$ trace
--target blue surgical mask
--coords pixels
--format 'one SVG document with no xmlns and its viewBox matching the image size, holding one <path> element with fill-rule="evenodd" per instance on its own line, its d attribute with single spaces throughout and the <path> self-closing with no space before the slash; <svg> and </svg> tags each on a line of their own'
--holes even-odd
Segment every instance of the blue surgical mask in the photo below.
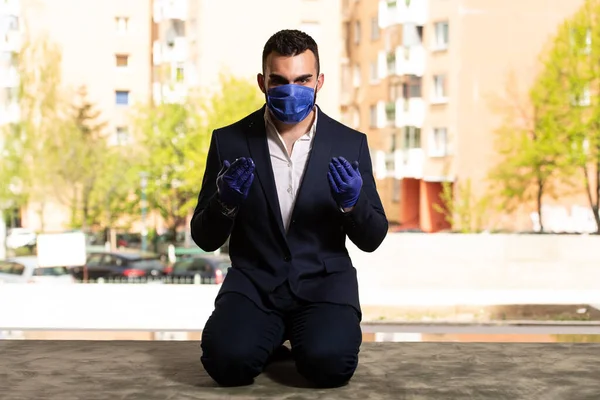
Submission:
<svg viewBox="0 0 600 400">
<path fill-rule="evenodd" d="M 271 88 L 267 92 L 267 104 L 270 110 L 276 119 L 287 124 L 293 124 L 303 121 L 309 115 L 313 108 L 315 103 L 315 89 L 306 86 L 295 84 L 287 84 Z"/>
</svg>

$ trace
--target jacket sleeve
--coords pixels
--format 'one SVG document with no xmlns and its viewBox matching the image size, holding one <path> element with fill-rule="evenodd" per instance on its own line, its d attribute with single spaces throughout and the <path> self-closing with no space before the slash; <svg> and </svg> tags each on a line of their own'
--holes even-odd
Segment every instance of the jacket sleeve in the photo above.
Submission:
<svg viewBox="0 0 600 400">
<path fill-rule="evenodd" d="M 344 213 L 343 221 L 345 232 L 352 242 L 361 250 L 367 252 L 372 252 L 376 250 L 386 237 L 388 230 L 388 221 L 381 200 L 377 191 L 376 185 L 372 169 L 372 163 L 366 136 L 363 135 L 359 157 L 359 168 L 363 181 L 363 185 L 357 203 L 351 211 Z"/>
<path fill-rule="evenodd" d="M 223 246 L 231 233 L 234 221 L 234 219 L 226 215 L 218 197 L 216 182 L 222 164 L 220 158 L 217 133 L 213 131 L 206 162 L 206 166 L 196 208 L 195 209 L 190 224 L 191 232 L 191 236 L 195 243 L 204 251 L 211 252 L 216 250 Z"/>
</svg>

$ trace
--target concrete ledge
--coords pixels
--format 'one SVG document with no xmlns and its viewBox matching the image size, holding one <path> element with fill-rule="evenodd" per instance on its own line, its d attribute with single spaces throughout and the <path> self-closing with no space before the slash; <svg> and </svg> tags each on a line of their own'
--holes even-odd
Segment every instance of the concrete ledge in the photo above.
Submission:
<svg viewBox="0 0 600 400">
<path fill-rule="evenodd" d="M 0 398 L 7 400 L 43 398 L 60 400 L 91 399 L 204 399 L 393 399 L 566 399 L 577 400 L 600 398 L 600 382 L 597 375 L 600 365 L 600 344 L 539 344 L 365 343 L 362 348 L 359 368 L 352 382 L 344 388 L 325 390 L 310 389 L 296 373 L 292 361 L 272 364 L 257 380 L 254 385 L 240 388 L 217 388 L 201 368 L 199 342 L 17 341 L 0 341 Z"/>
</svg>

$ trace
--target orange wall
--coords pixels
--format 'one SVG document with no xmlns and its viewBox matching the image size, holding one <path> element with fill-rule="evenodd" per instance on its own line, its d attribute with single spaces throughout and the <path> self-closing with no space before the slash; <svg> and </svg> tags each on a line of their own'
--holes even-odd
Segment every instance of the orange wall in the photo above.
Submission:
<svg viewBox="0 0 600 400">
<path fill-rule="evenodd" d="M 400 210 L 401 210 L 400 221 L 403 228 L 408 228 L 419 227 L 420 219 L 419 215 L 420 213 L 420 180 L 407 178 L 402 180 Z"/>
<path fill-rule="evenodd" d="M 438 182 L 429 182 L 421 181 L 420 212 L 420 217 L 421 229 L 427 232 L 434 232 L 452 228 L 446 220 L 444 215 L 435 210 L 434 204 L 442 205 L 443 203 L 441 199 L 442 187 L 442 183 Z"/>
</svg>

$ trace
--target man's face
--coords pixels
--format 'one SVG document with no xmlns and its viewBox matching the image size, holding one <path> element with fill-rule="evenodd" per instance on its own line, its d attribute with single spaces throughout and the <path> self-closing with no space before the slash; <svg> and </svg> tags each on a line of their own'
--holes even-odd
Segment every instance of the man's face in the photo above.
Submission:
<svg viewBox="0 0 600 400">
<path fill-rule="evenodd" d="M 312 51 L 308 50 L 300 54 L 293 56 L 283 56 L 277 53 L 273 52 L 268 56 L 265 65 L 265 74 L 258 74 L 257 79 L 260 90 L 264 93 L 271 88 L 282 85 L 289 84 L 296 84 L 313 88 L 318 92 L 324 83 L 324 77 L 322 73 L 318 75 L 316 65 L 316 58 Z"/>
</svg>

